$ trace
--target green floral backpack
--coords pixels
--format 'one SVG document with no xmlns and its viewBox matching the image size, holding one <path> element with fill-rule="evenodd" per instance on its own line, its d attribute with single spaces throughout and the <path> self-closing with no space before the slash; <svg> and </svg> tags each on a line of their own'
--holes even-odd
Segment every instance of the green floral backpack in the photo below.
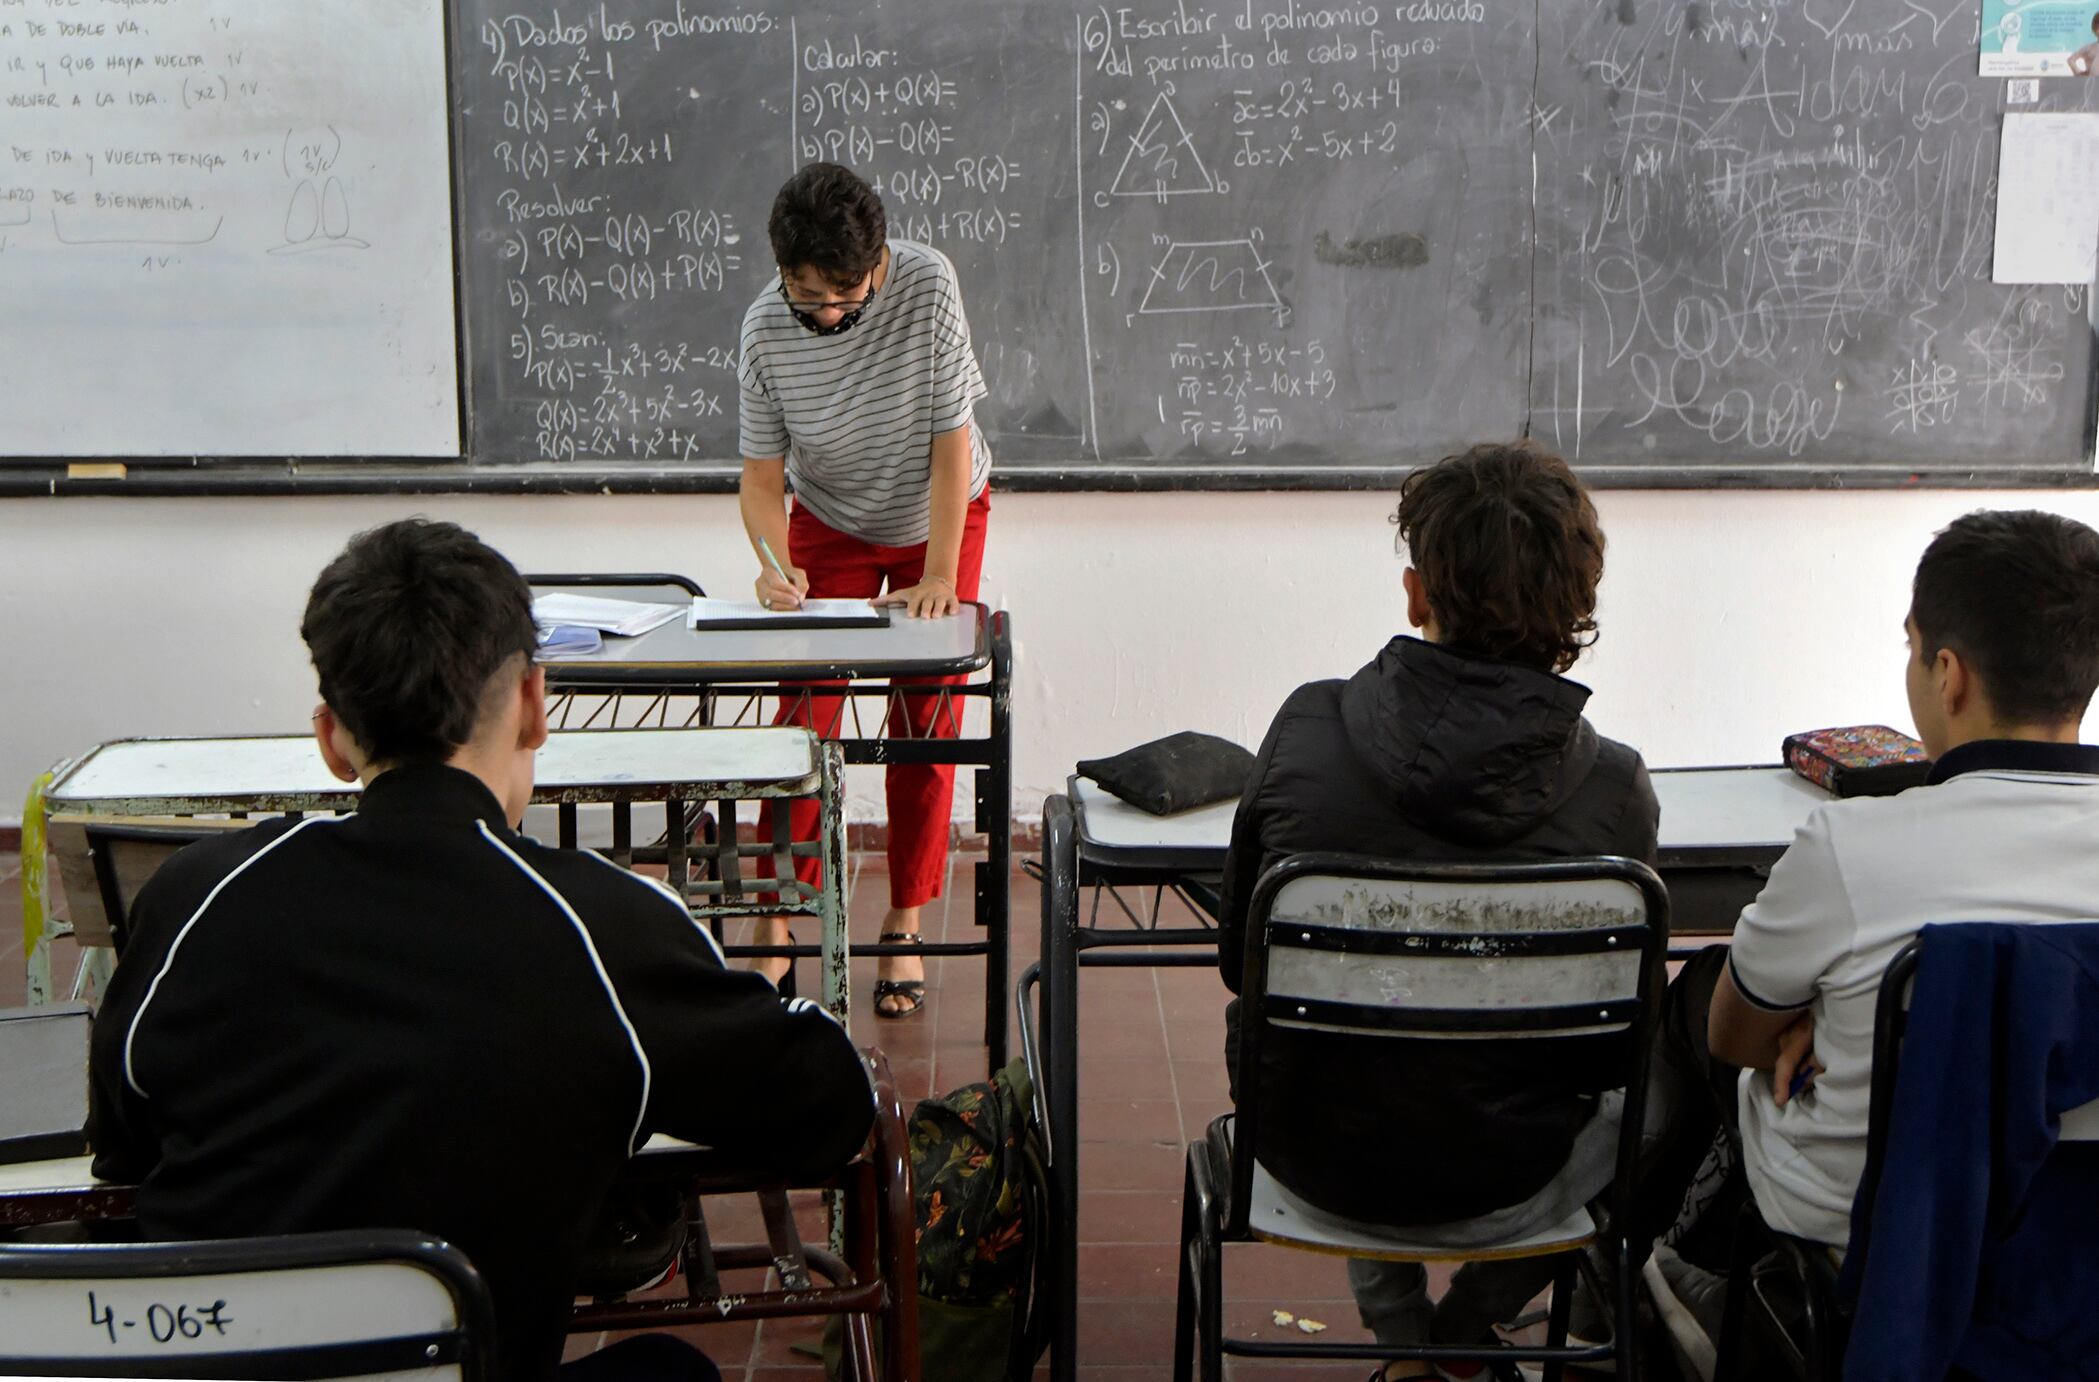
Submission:
<svg viewBox="0 0 2099 1382">
<path fill-rule="evenodd" d="M 916 1104 L 910 1120 L 909 1139 L 916 1212 L 923 1372 L 928 1382 L 978 1382 L 998 1378 L 1027 1379 L 1047 1343 L 1048 1301 L 1038 1285 L 1047 1283 L 1050 1214 L 1045 1145 L 1033 1115 L 1032 1090 L 1023 1062 L 1015 1060 L 992 1078 Z"/>
</svg>

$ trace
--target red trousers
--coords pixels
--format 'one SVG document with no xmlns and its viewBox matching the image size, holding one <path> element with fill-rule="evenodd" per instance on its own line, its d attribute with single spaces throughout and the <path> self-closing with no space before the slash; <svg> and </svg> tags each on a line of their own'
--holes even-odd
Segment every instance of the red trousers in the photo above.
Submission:
<svg viewBox="0 0 2099 1382">
<path fill-rule="evenodd" d="M 891 764 L 885 774 L 891 907 L 918 907 L 941 895 L 946 871 L 954 780 L 953 764 Z M 834 530 L 797 503 L 790 515 L 788 561 L 807 573 L 811 598 L 867 598 L 917 584 L 923 575 L 927 544 L 898 547 L 874 545 Z M 963 702 L 934 694 L 893 697 L 886 731 L 891 738 L 954 738 L 959 734 Z M 990 501 L 988 488 L 966 510 L 956 575 L 956 595 L 964 602 L 977 599 Z M 824 738 L 837 738 L 844 698 L 834 695 L 785 698 L 773 722 L 808 725 Z M 790 808 L 790 829 L 795 840 L 815 838 L 819 813 L 813 801 L 796 801 Z M 898 679 L 896 685 L 931 686 L 960 684 L 965 676 Z M 805 858 L 797 863 L 797 876 L 812 885 L 820 880 L 820 861 Z M 771 838 L 770 806 L 760 813 L 761 838 Z"/>
</svg>

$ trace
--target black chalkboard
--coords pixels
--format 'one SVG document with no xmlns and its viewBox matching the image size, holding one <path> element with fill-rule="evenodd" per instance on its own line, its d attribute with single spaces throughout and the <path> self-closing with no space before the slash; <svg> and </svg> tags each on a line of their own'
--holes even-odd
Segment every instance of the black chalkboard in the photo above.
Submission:
<svg viewBox="0 0 2099 1382">
<path fill-rule="evenodd" d="M 764 227 L 774 192 L 796 165 L 821 158 L 852 164 L 880 186 L 895 235 L 935 245 L 956 261 L 977 348 L 993 393 L 978 411 L 1001 463 L 1069 459 L 1087 452 L 1086 369 L 1080 338 L 1072 165 L 1073 13 L 1067 5 L 732 4 L 719 0 L 609 0 L 587 7 L 512 12 L 508 0 L 460 0 L 457 84 L 463 220 L 461 280 L 471 367 L 472 451 L 477 462 L 736 464 L 736 348 L 742 314 L 773 273 Z"/>
<path fill-rule="evenodd" d="M 1479 438 L 1535 434 L 1593 472 L 1651 480 L 2086 469 L 2090 452 L 2093 348 L 2084 289 L 1996 287 L 1990 281 L 2001 82 L 1977 79 L 1973 0 L 1559 0 L 1543 5 L 1451 0 L 1347 4 L 1281 0 L 763 4 L 761 0 L 613 0 L 560 12 L 460 0 L 456 46 L 472 451 L 476 463 L 734 465 L 734 347 L 742 311 L 771 275 L 762 222 L 780 180 L 819 156 L 858 167 L 881 187 L 896 234 L 938 246 L 956 261 L 991 395 L 978 409 L 1003 475 L 1229 484 L 1396 472 Z M 2099 109 L 2099 83 L 2054 81 L 2036 109 Z"/>
<path fill-rule="evenodd" d="M 2089 469 L 2094 351 L 2087 290 L 1992 284 L 1997 154 L 2007 83 L 1976 77 L 1978 6 L 1970 0 L 1808 0 L 1792 5 L 1626 1 L 1545 6 L 1538 81 L 1539 185 L 1531 430 L 1582 463 L 1702 473 Z M 2099 81 L 2045 81 L 2039 110 L 2099 109 Z"/>
</svg>

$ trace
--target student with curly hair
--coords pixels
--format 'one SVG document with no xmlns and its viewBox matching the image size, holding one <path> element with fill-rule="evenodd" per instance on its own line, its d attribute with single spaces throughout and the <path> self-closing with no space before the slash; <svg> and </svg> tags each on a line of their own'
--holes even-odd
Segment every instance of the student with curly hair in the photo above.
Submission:
<svg viewBox="0 0 2099 1382">
<path fill-rule="evenodd" d="M 1241 985 L 1249 898 L 1262 871 L 1288 854 L 1336 850 L 1413 861 L 1513 862 L 1608 854 L 1654 861 L 1658 805 L 1636 751 L 1597 734 L 1582 714 L 1590 690 L 1562 676 L 1592 641 L 1605 542 L 1589 497 L 1562 459 L 1528 445 L 1481 445 L 1408 476 L 1394 520 L 1413 560 L 1402 576 L 1408 619 L 1421 636 L 1397 636 L 1353 678 L 1306 683 L 1287 699 L 1270 729 L 1235 819 L 1220 912 L 1220 971 L 1235 994 Z M 1615 1118 L 1597 1117 L 1603 1080 L 1592 1045 L 1546 1042 L 1389 1040 L 1380 1059 L 1365 1063 L 1361 1038 L 1306 1029 L 1277 1029 L 1264 1036 L 1261 1163 L 1284 1185 L 1317 1207 L 1354 1219 L 1409 1228 L 1493 1216 L 1506 1235 L 1558 1222 L 1607 1187 L 1615 1144 Z M 1409 1344 L 1479 1344 L 1552 1280 L 1552 1259 L 1467 1263 L 1441 1300 L 1432 1302 L 1421 1265 L 1352 1259 L 1349 1277 L 1366 1324 L 1400 1356 Z M 1482 1364 L 1392 1364 L 1385 1378 L 1473 1377 Z M 1334 1109 L 1353 1110 L 1354 1125 L 1336 1140 L 1299 1130 L 1335 1127 Z M 1227 1048 L 1236 1047 L 1237 1001 L 1228 1011 Z"/>
</svg>

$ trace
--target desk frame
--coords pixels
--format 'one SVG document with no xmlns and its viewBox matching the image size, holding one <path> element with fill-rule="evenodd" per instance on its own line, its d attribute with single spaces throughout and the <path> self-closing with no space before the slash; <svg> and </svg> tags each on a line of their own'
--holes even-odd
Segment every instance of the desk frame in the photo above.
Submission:
<svg viewBox="0 0 2099 1382">
<path fill-rule="evenodd" d="M 625 1328 L 666 1327 L 792 1316 L 839 1315 L 848 1319 L 862 1364 L 855 1382 L 879 1376 L 885 1382 L 909 1382 L 920 1375 L 915 1223 L 906 1117 L 889 1063 L 879 1049 L 863 1050 L 875 1096 L 875 1118 L 867 1144 L 837 1174 L 804 1184 L 784 1182 L 768 1169 L 739 1162 L 703 1147 L 651 1145 L 628 1160 L 620 1184 L 675 1187 L 688 1215 L 688 1237 L 682 1260 L 687 1290 L 682 1298 L 587 1302 L 573 1306 L 566 1328 L 570 1334 Z M 833 1196 L 841 1241 L 831 1253 L 801 1244 L 804 1265 L 822 1278 L 736 1295 L 720 1292 L 718 1271 L 779 1266 L 774 1244 L 712 1244 L 699 1201 L 700 1197 L 756 1193 L 786 1213 L 785 1196 L 790 1188 L 819 1188 Z M 135 1186 L 93 1180 L 90 1157 L 0 1167 L 0 1230 L 64 1222 L 135 1217 Z M 870 1341 L 865 1322 L 875 1317 L 884 1325 L 879 1345 Z M 714 1281 L 712 1294 L 700 1289 L 704 1280 Z"/>
<path fill-rule="evenodd" d="M 1010 874 L 1012 860 L 1011 684 L 1013 661 L 1010 615 L 975 604 L 981 624 L 975 654 L 952 662 L 840 662 L 795 664 L 597 663 L 579 659 L 547 662 L 551 722 L 558 731 L 596 727 L 769 725 L 766 704 L 821 695 L 841 698 L 839 735 L 823 742 L 840 747 L 848 765 L 945 764 L 974 769 L 974 828 L 987 839 L 986 858 L 974 864 L 974 920 L 984 939 L 858 946 L 860 956 L 983 957 L 986 967 L 984 1035 L 992 1071 L 1006 1064 L 1010 957 Z M 989 728 L 982 737 L 900 738 L 887 734 L 889 708 L 904 694 L 939 698 L 936 716 L 964 729 L 969 701 L 981 699 L 989 704 Z M 892 677 L 969 675 L 988 669 L 987 679 L 917 691 L 891 684 Z M 732 957 L 824 955 L 829 946 L 727 946 Z M 574 582 L 575 576 L 533 578 L 544 586 Z M 871 734 L 863 707 L 879 699 Z M 724 703 L 734 707 L 724 723 L 717 716 Z M 826 879 L 843 873 L 826 864 Z"/>
<path fill-rule="evenodd" d="M 531 803 L 558 807 L 560 847 L 577 848 L 578 808 L 588 803 L 614 806 L 614 843 L 608 857 L 630 869 L 638 853 L 632 846 L 632 809 L 638 803 L 663 803 L 666 826 L 666 882 L 719 937 L 725 917 L 781 914 L 814 916 L 821 925 L 825 1007 L 843 1023 L 850 1019 L 850 952 L 844 905 L 843 755 L 837 743 L 815 742 L 814 771 L 800 778 L 766 782 L 700 779 L 535 786 Z M 354 812 L 361 793 L 347 786 L 322 791 L 241 793 L 218 795 L 65 798 L 50 804 L 68 814 L 91 817 L 304 815 L 313 812 Z M 819 802 L 819 833 L 815 841 L 794 842 L 787 838 L 785 811 L 774 813 L 780 825 L 772 842 L 744 842 L 730 829 L 699 853 L 712 864 L 712 879 L 694 880 L 687 824 L 697 803 L 713 802 L 724 821 L 734 821 L 738 801 L 811 799 Z M 49 942 L 54 933 L 49 927 L 28 950 L 30 1002 L 47 1002 L 51 994 Z M 817 857 L 824 868 L 824 883 L 811 888 L 794 877 L 794 859 Z M 44 861 L 23 857 L 23 892 L 44 890 Z M 777 879 L 747 878 L 743 860 L 772 858 Z M 69 773 L 93 755 L 91 751 L 52 772 L 52 788 L 61 787 Z M 285 736 L 234 736 L 252 739 L 277 739 Z"/>
</svg>

